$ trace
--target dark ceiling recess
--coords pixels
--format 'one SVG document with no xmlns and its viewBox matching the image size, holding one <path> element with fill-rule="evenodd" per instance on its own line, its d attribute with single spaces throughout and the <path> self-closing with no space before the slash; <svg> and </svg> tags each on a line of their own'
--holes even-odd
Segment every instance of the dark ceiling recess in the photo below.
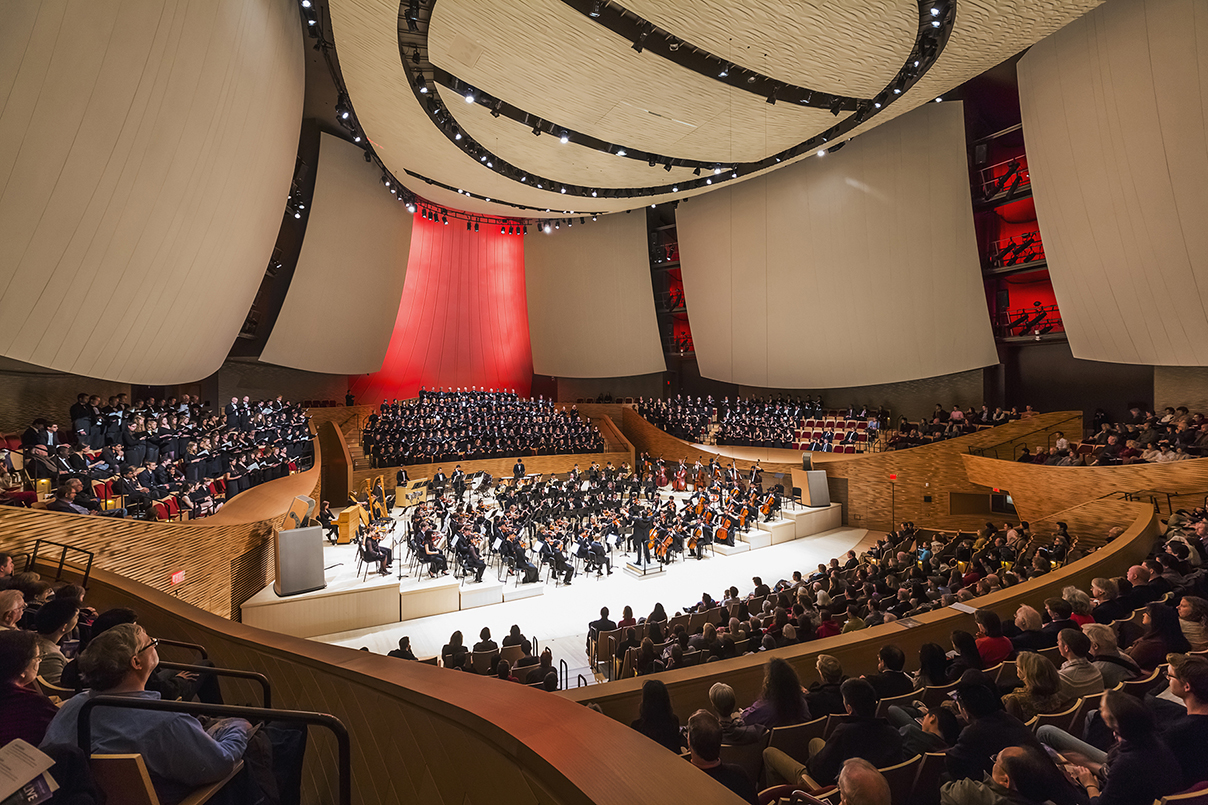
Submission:
<svg viewBox="0 0 1208 805">
<path fill-rule="evenodd" d="M 756 162 L 716 163 L 679 159 L 606 142 L 519 109 L 432 65 L 427 58 L 428 23 L 435 0 L 421 10 L 417 19 L 407 15 L 415 6 L 407 0 L 400 5 L 399 26 L 400 59 L 416 97 L 432 121 L 453 144 L 491 170 L 514 181 L 571 196 L 602 198 L 632 198 L 668 194 L 713 185 L 773 167 L 778 163 L 813 151 L 833 148 L 842 137 L 895 102 L 927 72 L 945 48 L 955 20 L 955 0 L 918 3 L 919 24 L 914 47 L 894 79 L 871 100 L 825 95 L 828 103 L 822 104 L 816 92 L 808 104 L 828 108 L 835 114 L 852 112 L 831 128 L 789 148 Z M 648 163 L 652 168 L 689 167 L 702 172 L 692 179 L 640 187 L 607 187 L 567 184 L 544 177 L 504 161 L 462 130 L 435 90 L 434 84 L 445 86 L 470 102 L 488 106 L 494 114 L 531 129 L 534 134 L 550 133 L 581 146 Z M 647 21 L 609 3 L 597 9 L 594 3 L 562 0 L 595 21 L 636 42 L 644 33 L 641 46 L 655 58 L 669 58 L 701 73 L 707 68 L 728 74 L 718 80 L 759 86 L 770 102 L 808 99 L 811 90 L 786 84 L 755 74 L 701 51 L 689 51 L 690 46 Z M 416 178 L 432 181 L 409 171 Z"/>
</svg>

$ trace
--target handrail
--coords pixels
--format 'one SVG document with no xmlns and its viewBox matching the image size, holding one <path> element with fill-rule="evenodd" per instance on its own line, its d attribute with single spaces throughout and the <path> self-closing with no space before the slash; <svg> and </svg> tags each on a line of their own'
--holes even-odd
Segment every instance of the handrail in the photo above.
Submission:
<svg viewBox="0 0 1208 805">
<path fill-rule="evenodd" d="M 78 713 L 77 742 L 82 751 L 91 755 L 91 710 L 100 707 L 108 707 L 224 717 L 237 717 L 260 721 L 276 720 L 305 723 L 327 728 L 334 734 L 338 745 L 338 763 L 339 783 L 338 802 L 342 805 L 352 805 L 351 778 L 351 747 L 349 735 L 342 722 L 334 716 L 315 712 L 200 703 L 167 701 L 119 696 L 97 695 L 85 702 Z"/>
<path fill-rule="evenodd" d="M 161 661 L 157 667 L 169 670 L 185 671 L 201 674 L 205 673 L 236 678 L 249 679 L 257 682 L 261 686 L 263 707 L 272 708 L 271 685 L 267 677 L 259 672 L 192 664 L 168 662 Z"/>
<path fill-rule="evenodd" d="M 81 584 L 86 589 L 95 556 L 94 552 L 68 544 L 42 538 L 38 538 L 35 542 L 33 550 L 28 556 L 25 569 L 30 571 L 36 562 L 40 548 L 43 543 L 60 547 L 63 549 L 60 556 L 55 577 L 55 581 L 61 580 L 68 550 L 72 550 L 88 556 Z"/>
<path fill-rule="evenodd" d="M 158 638 L 159 644 L 194 650 L 199 653 L 202 660 L 208 660 L 208 655 L 207 650 L 202 646 L 198 644 L 164 638 Z"/>
</svg>

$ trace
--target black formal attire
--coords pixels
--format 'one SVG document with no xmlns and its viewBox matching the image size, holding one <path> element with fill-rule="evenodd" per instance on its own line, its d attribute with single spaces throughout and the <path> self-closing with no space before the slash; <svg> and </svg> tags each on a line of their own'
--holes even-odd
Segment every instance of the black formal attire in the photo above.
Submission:
<svg viewBox="0 0 1208 805">
<path fill-rule="evenodd" d="M 1029 746 L 1043 751 L 1032 730 L 1018 719 L 1001 710 L 975 720 L 962 730 L 956 744 L 948 750 L 946 757 L 947 770 L 953 781 L 968 778 L 980 780 L 993 769 L 992 757 L 1007 746 Z"/>
<path fill-rule="evenodd" d="M 630 539 L 631 544 L 639 555 L 639 560 L 644 564 L 649 564 L 651 560 L 649 546 L 649 539 L 653 522 L 648 513 L 643 513 L 633 521 L 634 529 Z"/>
<path fill-rule="evenodd" d="M 515 480 L 520 480 L 526 473 L 524 463 L 518 459 L 513 469 L 513 476 Z"/>
<path fill-rule="evenodd" d="M 886 672 L 868 675 L 864 678 L 874 687 L 879 698 L 890 698 L 907 694 L 914 690 L 913 680 L 905 673 L 891 670 Z"/>
<path fill-rule="evenodd" d="M 837 726 L 823 748 L 809 760 L 808 767 L 810 776 L 823 785 L 830 785 L 834 783 L 844 762 L 849 758 L 859 757 L 869 761 L 874 767 L 881 768 L 896 764 L 902 760 L 903 742 L 900 733 L 884 719 L 849 716 Z"/>
</svg>

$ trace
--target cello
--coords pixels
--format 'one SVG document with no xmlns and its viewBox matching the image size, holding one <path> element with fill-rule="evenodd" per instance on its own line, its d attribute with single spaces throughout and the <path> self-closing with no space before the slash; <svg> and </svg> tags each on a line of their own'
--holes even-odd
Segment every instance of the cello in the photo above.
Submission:
<svg viewBox="0 0 1208 805">
<path fill-rule="evenodd" d="M 760 509 L 761 514 L 770 520 L 772 519 L 772 513 L 775 501 L 775 493 L 770 493 L 767 497 Z"/>
</svg>

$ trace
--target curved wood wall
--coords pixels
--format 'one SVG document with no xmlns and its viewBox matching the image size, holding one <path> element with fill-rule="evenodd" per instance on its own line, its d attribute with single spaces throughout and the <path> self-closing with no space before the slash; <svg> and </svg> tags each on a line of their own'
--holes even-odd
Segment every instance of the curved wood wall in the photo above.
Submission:
<svg viewBox="0 0 1208 805">
<path fill-rule="evenodd" d="M 968 478 L 975 483 L 992 483 L 1009 492 L 1017 508 L 1026 519 L 1060 512 L 1084 500 L 1120 493 L 1147 490 L 1166 492 L 1176 495 L 1197 494 L 1202 496 L 1208 493 L 1208 457 L 1161 464 L 1139 464 L 1114 466 L 1064 467 L 1024 464 L 965 454 L 962 459 Z M 1164 496 L 1159 494 L 1157 499 L 1164 504 Z"/>
<path fill-rule="evenodd" d="M 79 515 L 0 506 L 0 549 L 13 554 L 31 552 L 38 538 L 65 543 L 96 553 L 94 566 L 172 595 L 180 600 L 222 617 L 238 618 L 238 606 L 273 580 L 272 539 L 295 495 L 313 495 L 318 485 L 322 456 L 316 439 L 313 469 L 259 485 L 234 497 L 216 515 L 193 522 L 158 522 Z M 184 570 L 184 580 L 173 586 L 170 576 Z M 68 555 L 69 561 L 78 561 L 79 555 Z"/>
</svg>

